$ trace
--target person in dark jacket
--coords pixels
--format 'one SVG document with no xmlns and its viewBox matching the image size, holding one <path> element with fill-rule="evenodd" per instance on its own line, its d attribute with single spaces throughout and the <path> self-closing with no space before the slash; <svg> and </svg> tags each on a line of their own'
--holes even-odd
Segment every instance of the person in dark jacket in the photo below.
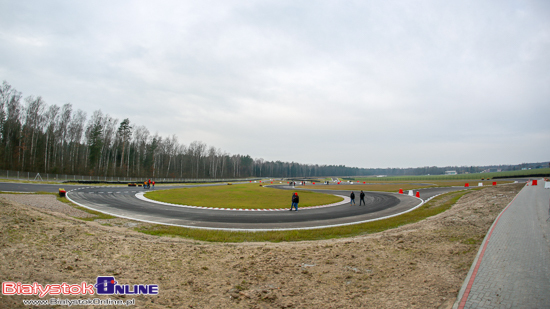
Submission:
<svg viewBox="0 0 550 309">
<path fill-rule="evenodd" d="M 364 197 L 365 199 L 365 194 L 361 189 L 360 196 L 360 206 L 362 201 L 363 205 L 367 205 L 365 203 Z"/>
<path fill-rule="evenodd" d="M 299 197 L 297 193 L 294 193 L 292 197 L 292 202 L 291 206 L 290 211 L 292 211 L 292 207 L 296 207 L 295 208 L 297 212 L 298 210 Z"/>
<path fill-rule="evenodd" d="M 353 191 L 352 190 L 350 197 L 351 201 L 350 202 L 350 206 L 351 204 L 355 205 L 355 195 Z"/>
</svg>

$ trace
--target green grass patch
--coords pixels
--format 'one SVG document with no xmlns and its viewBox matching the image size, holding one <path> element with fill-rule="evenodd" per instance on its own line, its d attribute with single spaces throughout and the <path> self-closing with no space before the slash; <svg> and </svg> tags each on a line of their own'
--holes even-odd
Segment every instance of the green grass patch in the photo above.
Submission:
<svg viewBox="0 0 550 309">
<path fill-rule="evenodd" d="M 459 200 L 463 196 L 473 190 L 452 192 L 437 197 L 415 210 L 405 214 L 391 218 L 371 222 L 345 226 L 321 229 L 305 230 L 280 231 L 260 232 L 234 232 L 211 230 L 185 228 L 181 227 L 158 225 L 153 225 L 138 227 L 136 230 L 143 233 L 160 236 L 174 236 L 212 242 L 273 242 L 294 241 L 317 240 L 350 237 L 367 234 L 375 233 L 394 228 L 419 221 L 447 210 Z"/>
<path fill-rule="evenodd" d="M 396 181 L 415 181 L 438 180 L 471 180 L 492 179 L 495 177 L 531 177 L 531 175 L 550 175 L 550 168 L 542 168 L 538 169 L 509 171 L 498 172 L 480 173 L 449 175 L 432 175 L 410 176 L 399 176 L 377 177 L 373 176 L 359 177 L 346 177 L 343 179 L 350 179 L 354 180 L 375 182 Z"/>
<path fill-rule="evenodd" d="M 221 208 L 252 209 L 272 209 L 290 207 L 291 201 L 291 197 L 294 191 L 283 190 L 260 186 L 259 184 L 241 184 L 237 185 L 211 186 L 152 191 L 145 194 L 146 198 L 164 202 L 182 205 L 188 205 Z M 304 191 L 297 191 L 300 198 L 299 207 L 323 205 L 339 202 L 344 199 L 333 195 Z"/>
</svg>

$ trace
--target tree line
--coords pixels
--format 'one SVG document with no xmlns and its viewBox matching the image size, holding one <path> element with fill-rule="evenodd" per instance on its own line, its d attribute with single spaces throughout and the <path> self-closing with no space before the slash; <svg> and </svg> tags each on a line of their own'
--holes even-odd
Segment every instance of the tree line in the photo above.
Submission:
<svg viewBox="0 0 550 309">
<path fill-rule="evenodd" d="M 311 165 L 259 159 L 253 159 L 249 155 L 231 154 L 213 146 L 209 146 L 201 141 L 194 141 L 187 145 L 180 143 L 176 135 L 165 137 L 150 132 L 144 125 L 133 125 L 127 117 L 121 121 L 99 110 L 94 111 L 90 117 L 82 110 L 75 110 L 70 102 L 61 106 L 47 104 L 41 96 L 31 96 L 25 97 L 4 80 L 0 88 L 0 169 L 31 172 L 116 177 L 210 178 L 275 177 L 313 177 L 331 175 L 354 176 L 366 173 L 366 169 L 329 165 Z"/>
</svg>

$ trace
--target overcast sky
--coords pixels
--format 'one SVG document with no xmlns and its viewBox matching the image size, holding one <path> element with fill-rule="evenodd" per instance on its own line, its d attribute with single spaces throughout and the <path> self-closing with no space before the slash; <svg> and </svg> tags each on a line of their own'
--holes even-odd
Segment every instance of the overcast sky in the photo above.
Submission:
<svg viewBox="0 0 550 309">
<path fill-rule="evenodd" d="M 41 95 L 48 104 L 62 105 L 68 103 L 91 114 L 97 108 L 120 120 L 128 117 L 133 125 L 145 125 L 151 132 L 166 136 L 176 134 L 180 143 L 186 144 L 198 140 L 233 154 L 248 154 L 254 158 L 316 164 L 341 164 L 360 167 L 405 167 L 463 165 L 515 164 L 550 160 L 550 1 L 283 1 L 0 1 L 0 81 L 5 80 L 24 95 Z"/>
</svg>

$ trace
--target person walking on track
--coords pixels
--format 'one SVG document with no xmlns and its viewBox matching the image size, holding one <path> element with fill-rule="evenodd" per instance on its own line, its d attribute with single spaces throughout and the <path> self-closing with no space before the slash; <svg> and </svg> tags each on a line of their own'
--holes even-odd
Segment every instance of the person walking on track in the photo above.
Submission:
<svg viewBox="0 0 550 309">
<path fill-rule="evenodd" d="M 362 202 L 364 206 L 365 204 L 366 206 L 365 202 L 364 197 L 365 199 L 365 194 L 361 189 L 360 196 L 360 206 Z"/>
<path fill-rule="evenodd" d="M 351 204 L 355 205 L 355 195 L 353 191 L 352 191 L 350 196 L 351 202 L 350 200 L 350 205 L 353 205 Z"/>
<path fill-rule="evenodd" d="M 297 193 L 294 193 L 292 197 L 292 202 L 291 206 L 290 211 L 292 211 L 292 207 L 296 207 L 295 208 L 297 212 L 298 210 L 299 197 Z"/>
</svg>

